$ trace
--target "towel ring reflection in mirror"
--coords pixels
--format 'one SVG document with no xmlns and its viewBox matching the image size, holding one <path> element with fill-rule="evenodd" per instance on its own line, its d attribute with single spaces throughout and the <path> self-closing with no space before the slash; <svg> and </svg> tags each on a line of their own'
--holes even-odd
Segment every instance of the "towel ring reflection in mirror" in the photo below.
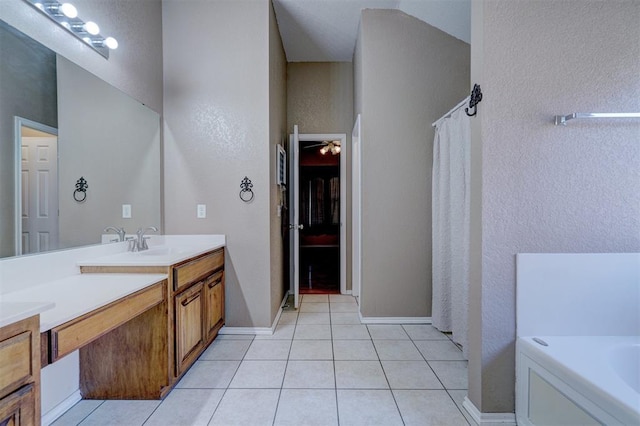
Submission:
<svg viewBox="0 0 640 426">
<path fill-rule="evenodd" d="M 85 177 L 80 177 L 77 181 L 75 185 L 75 190 L 73 193 L 73 197 L 75 201 L 81 203 L 85 201 L 87 196 L 88 183 L 87 182 L 84 178 Z"/>
</svg>

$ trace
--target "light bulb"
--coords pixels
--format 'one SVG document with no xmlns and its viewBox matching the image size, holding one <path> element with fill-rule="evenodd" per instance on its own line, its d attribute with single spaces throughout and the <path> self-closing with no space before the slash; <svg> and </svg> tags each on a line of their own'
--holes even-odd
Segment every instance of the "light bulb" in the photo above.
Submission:
<svg viewBox="0 0 640 426">
<path fill-rule="evenodd" d="M 100 31 L 99 27 L 95 22 L 91 21 L 87 21 L 84 25 L 83 27 L 86 32 L 92 35 L 98 35 Z"/>
<path fill-rule="evenodd" d="M 63 3 L 59 8 L 60 12 L 62 12 L 66 17 L 71 18 L 75 18 L 79 15 L 78 14 L 76 7 L 70 3 Z"/>
<path fill-rule="evenodd" d="M 118 43 L 116 39 L 112 37 L 107 37 L 104 41 L 104 46 L 105 44 L 108 48 L 113 50 L 118 48 Z"/>
<path fill-rule="evenodd" d="M 328 149 L 328 148 L 329 147 L 325 146 L 321 148 L 320 151 L 321 154 L 324 155 L 327 153 Z"/>
<path fill-rule="evenodd" d="M 332 151 L 334 155 L 340 154 L 341 150 L 340 146 L 334 146 L 334 150 Z"/>
</svg>

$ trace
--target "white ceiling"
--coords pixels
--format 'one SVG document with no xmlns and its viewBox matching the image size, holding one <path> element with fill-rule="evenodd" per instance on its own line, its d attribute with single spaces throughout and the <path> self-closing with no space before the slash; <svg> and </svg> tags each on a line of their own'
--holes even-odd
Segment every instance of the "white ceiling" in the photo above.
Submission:
<svg viewBox="0 0 640 426">
<path fill-rule="evenodd" d="M 273 0 L 275 12 L 288 62 L 348 62 L 352 61 L 362 9 L 398 9 L 448 33 L 470 44 L 470 16 L 471 0 Z"/>
</svg>

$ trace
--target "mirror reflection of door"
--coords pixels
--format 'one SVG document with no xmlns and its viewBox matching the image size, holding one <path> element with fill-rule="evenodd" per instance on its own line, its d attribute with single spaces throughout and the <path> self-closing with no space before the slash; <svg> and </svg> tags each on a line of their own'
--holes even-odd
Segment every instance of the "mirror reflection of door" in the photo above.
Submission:
<svg viewBox="0 0 640 426">
<path fill-rule="evenodd" d="M 20 123 L 15 126 L 19 130 L 16 135 L 19 142 L 19 166 L 20 177 L 16 176 L 16 181 L 19 186 L 20 202 L 16 204 L 20 207 L 19 217 L 20 225 L 16 232 L 20 238 L 16 254 L 36 253 L 56 249 L 58 245 L 58 146 L 57 129 L 24 119 L 16 119 Z"/>
</svg>

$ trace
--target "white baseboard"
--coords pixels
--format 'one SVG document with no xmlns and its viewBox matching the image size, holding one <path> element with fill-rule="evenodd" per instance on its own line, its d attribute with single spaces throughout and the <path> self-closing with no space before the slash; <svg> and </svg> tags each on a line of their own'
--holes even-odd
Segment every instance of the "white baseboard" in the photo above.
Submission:
<svg viewBox="0 0 640 426">
<path fill-rule="evenodd" d="M 82 399 L 79 389 L 71 395 L 41 417 L 41 426 L 48 426 L 51 424 Z"/>
<path fill-rule="evenodd" d="M 283 311 L 283 306 L 286 304 L 289 293 L 288 290 L 285 294 L 271 327 L 230 327 L 224 326 L 219 330 L 218 334 L 239 334 L 244 335 L 248 334 L 263 335 L 273 335 L 273 334 L 281 316 Z"/>
<path fill-rule="evenodd" d="M 473 404 L 466 395 L 462 405 L 470 415 L 475 422 L 480 426 L 517 426 L 515 413 L 481 413 L 474 404 Z"/>
<path fill-rule="evenodd" d="M 359 313 L 360 320 L 362 324 L 432 324 L 432 317 L 363 317 L 361 313 Z"/>
</svg>

